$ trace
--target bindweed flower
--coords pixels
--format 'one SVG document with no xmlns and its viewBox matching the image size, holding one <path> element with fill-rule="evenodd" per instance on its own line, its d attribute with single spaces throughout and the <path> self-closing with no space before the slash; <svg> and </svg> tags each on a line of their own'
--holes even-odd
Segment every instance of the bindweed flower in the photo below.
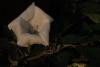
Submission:
<svg viewBox="0 0 100 67">
<path fill-rule="evenodd" d="M 26 9 L 26 10 L 15 19 L 10 23 L 8 25 L 9 30 L 12 30 L 15 34 L 17 38 L 17 44 L 20 46 L 24 47 L 28 47 L 30 43 L 31 45 L 34 44 L 42 44 L 44 46 L 49 46 L 49 36 L 50 28 L 50 24 L 53 20 L 50 16 L 46 14 L 43 10 L 38 7 L 33 3 Z"/>
</svg>

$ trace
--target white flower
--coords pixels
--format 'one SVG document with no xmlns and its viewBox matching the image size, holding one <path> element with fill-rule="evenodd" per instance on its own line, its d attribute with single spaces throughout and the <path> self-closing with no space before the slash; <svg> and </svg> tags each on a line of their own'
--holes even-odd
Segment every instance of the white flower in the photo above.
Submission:
<svg viewBox="0 0 100 67">
<path fill-rule="evenodd" d="M 33 3 L 24 11 L 24 12 L 15 19 L 9 24 L 8 23 L 8 28 L 14 32 L 17 38 L 17 44 L 20 46 L 24 47 L 28 47 L 29 45 L 30 43 L 30 45 L 35 44 L 41 44 L 45 46 L 48 46 L 49 44 L 49 38 L 50 26 L 50 22 L 51 22 L 54 20 L 42 10 Z"/>
</svg>

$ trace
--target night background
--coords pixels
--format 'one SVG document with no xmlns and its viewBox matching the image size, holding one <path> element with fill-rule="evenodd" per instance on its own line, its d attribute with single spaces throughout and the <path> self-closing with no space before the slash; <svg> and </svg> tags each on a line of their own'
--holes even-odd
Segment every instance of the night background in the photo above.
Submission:
<svg viewBox="0 0 100 67">
<path fill-rule="evenodd" d="M 100 45 L 100 1 L 98 0 L 0 0 L 0 67 L 42 67 L 40 66 L 47 67 L 68 67 L 68 65 L 75 63 L 81 63 L 86 64 L 86 67 L 100 67 Z M 35 45 L 28 48 L 26 48 L 20 47 L 16 45 L 16 38 L 12 31 L 9 30 L 7 25 L 24 11 L 32 2 L 36 2 L 34 3 L 43 10 L 53 18 L 54 20 L 51 25 L 50 36 L 50 45 L 49 47 L 45 47 L 40 45 Z M 46 53 L 43 55 L 41 55 L 43 51 L 44 52 Z M 70 67 L 74 67 L 76 66 L 72 66 Z M 17 65 L 16 63 L 17 61 Z"/>
</svg>

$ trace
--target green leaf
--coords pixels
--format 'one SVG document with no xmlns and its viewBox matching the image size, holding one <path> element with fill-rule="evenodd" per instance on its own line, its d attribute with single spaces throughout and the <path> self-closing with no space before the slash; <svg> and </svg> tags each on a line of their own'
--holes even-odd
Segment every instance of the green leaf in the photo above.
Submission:
<svg viewBox="0 0 100 67">
<path fill-rule="evenodd" d="M 75 35 L 69 35 L 62 38 L 63 39 L 63 43 L 66 44 L 79 43 L 85 41 L 84 39 L 88 36 Z"/>
<path fill-rule="evenodd" d="M 77 67 L 77 65 L 78 64 L 74 63 L 73 62 L 72 67 Z"/>
<path fill-rule="evenodd" d="M 100 8 L 100 4 L 95 2 L 88 1 L 84 1 L 86 2 L 81 3 L 80 2 L 78 7 L 80 12 L 85 13 L 99 13 L 100 11 L 99 6 Z"/>
<path fill-rule="evenodd" d="M 94 22 L 96 23 L 100 23 L 100 15 L 98 14 L 84 14 L 87 16 Z"/>
<path fill-rule="evenodd" d="M 90 25 L 89 25 L 85 22 L 82 23 L 82 24 L 84 32 L 86 33 L 90 32 L 94 32 L 93 31 Z"/>
</svg>

